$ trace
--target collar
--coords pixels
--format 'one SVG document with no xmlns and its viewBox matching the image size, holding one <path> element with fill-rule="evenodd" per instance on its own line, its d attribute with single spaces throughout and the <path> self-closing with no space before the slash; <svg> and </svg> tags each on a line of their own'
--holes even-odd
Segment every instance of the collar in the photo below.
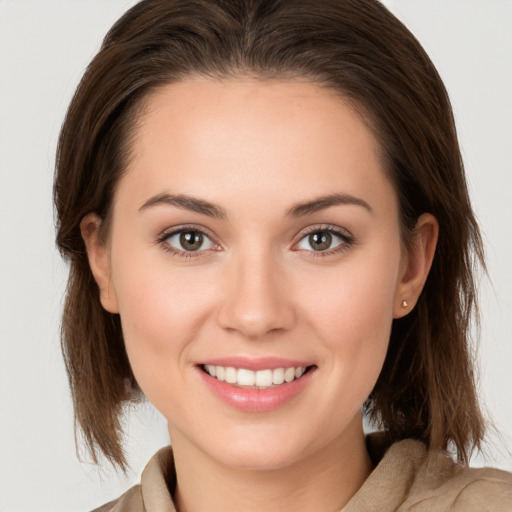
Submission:
<svg viewBox="0 0 512 512">
<path fill-rule="evenodd" d="M 368 452 L 375 468 L 360 489 L 340 512 L 371 512 L 383 510 L 395 510 L 406 498 L 414 476 L 427 457 L 427 450 L 424 444 L 416 440 L 408 439 L 391 444 L 387 435 L 382 432 L 367 435 L 366 440 Z M 159 450 L 151 459 L 143 471 L 141 478 L 141 490 L 144 507 L 147 512 L 177 512 L 171 496 L 176 486 L 176 476 L 172 448 L 168 446 Z"/>
</svg>

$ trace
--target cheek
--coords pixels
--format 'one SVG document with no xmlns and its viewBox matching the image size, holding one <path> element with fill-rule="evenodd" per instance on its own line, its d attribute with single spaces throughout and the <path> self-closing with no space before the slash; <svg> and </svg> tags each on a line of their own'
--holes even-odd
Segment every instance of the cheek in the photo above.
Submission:
<svg viewBox="0 0 512 512">
<path fill-rule="evenodd" d="M 186 340 L 191 333 L 192 326 L 199 326 L 197 321 L 201 311 L 199 304 L 205 299 L 196 283 L 189 281 L 184 283 L 182 278 L 178 277 L 174 278 L 172 274 L 163 277 L 155 273 L 155 275 L 135 276 L 124 282 L 117 288 L 119 307 L 123 326 L 127 331 L 124 335 L 136 334 L 147 342 L 153 343 L 157 349 L 159 340 L 167 346 L 170 340 Z M 182 288 L 186 287 L 186 293 Z"/>
<path fill-rule="evenodd" d="M 341 382 L 351 384 L 342 391 L 356 396 L 364 401 L 373 387 L 380 372 L 387 352 L 393 317 L 393 308 L 399 269 L 399 255 L 382 254 L 373 258 L 356 258 L 332 272 L 328 279 L 322 281 L 326 284 L 321 288 L 314 285 L 314 275 L 310 276 L 311 281 L 309 289 L 316 291 L 308 297 L 308 312 L 304 315 L 314 327 L 323 344 L 327 361 Z"/>
<path fill-rule="evenodd" d="M 367 264 L 362 259 L 355 259 L 333 270 L 320 281 L 315 279 L 315 273 L 310 273 L 308 277 L 309 283 L 309 298 L 308 303 L 311 311 L 318 320 L 319 325 L 323 325 L 336 338 L 342 340 L 347 338 L 343 333 L 352 332 L 355 338 L 351 337 L 356 342 L 358 332 L 361 338 L 366 339 L 369 332 L 387 332 L 393 316 L 393 307 L 398 277 L 398 268 L 397 259 L 391 258 L 378 258 Z M 323 282 L 322 286 L 318 286 L 319 282 Z"/>
<path fill-rule="evenodd" d="M 177 375 L 183 363 L 187 360 L 186 355 L 192 341 L 197 338 L 212 299 L 209 294 L 211 288 L 203 285 L 207 277 L 186 269 L 171 268 L 165 264 L 165 255 L 149 261 L 141 254 L 139 258 L 133 251 L 129 257 L 120 257 L 112 264 L 116 271 L 114 283 L 119 309 L 126 349 L 134 374 L 142 389 L 148 397 L 165 390 L 166 385 L 171 385 L 172 375 Z"/>
</svg>

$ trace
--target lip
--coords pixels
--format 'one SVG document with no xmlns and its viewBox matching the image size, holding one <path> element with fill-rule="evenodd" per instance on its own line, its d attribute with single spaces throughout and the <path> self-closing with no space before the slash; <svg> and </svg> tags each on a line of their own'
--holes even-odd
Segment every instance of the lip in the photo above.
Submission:
<svg viewBox="0 0 512 512">
<path fill-rule="evenodd" d="M 308 371 L 298 379 L 291 382 L 264 389 L 258 389 L 242 388 L 217 379 L 211 376 L 202 369 L 202 365 L 197 366 L 197 370 L 203 382 L 216 397 L 231 407 L 244 412 L 266 412 L 274 410 L 285 405 L 297 397 L 307 387 L 316 371 L 316 366 L 287 361 L 285 365 L 283 360 L 270 359 L 264 360 L 246 361 L 243 363 L 238 357 L 235 364 L 233 359 L 215 359 L 203 364 L 212 364 L 222 366 L 230 366 L 249 369 L 256 371 L 262 369 L 271 369 L 283 367 L 309 366 Z M 275 361 L 280 361 L 280 365 Z"/>
</svg>

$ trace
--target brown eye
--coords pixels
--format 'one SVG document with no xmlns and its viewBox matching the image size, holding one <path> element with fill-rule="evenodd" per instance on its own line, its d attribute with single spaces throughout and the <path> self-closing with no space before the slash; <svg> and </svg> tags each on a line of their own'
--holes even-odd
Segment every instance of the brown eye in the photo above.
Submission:
<svg viewBox="0 0 512 512">
<path fill-rule="evenodd" d="M 163 238 L 162 241 L 170 246 L 175 250 L 179 252 L 201 252 L 205 250 L 211 249 L 214 245 L 211 239 L 201 231 L 192 229 L 181 229 L 183 230 L 176 231 Z"/>
<path fill-rule="evenodd" d="M 331 245 L 332 241 L 332 234 L 326 231 L 319 231 L 309 235 L 308 240 L 311 247 L 316 251 L 321 251 L 329 249 Z"/>
<path fill-rule="evenodd" d="M 313 230 L 303 236 L 296 246 L 296 248 L 302 251 L 306 251 L 316 253 L 325 253 L 330 254 L 330 251 L 337 250 L 342 250 L 351 245 L 352 241 L 353 241 L 350 236 L 345 234 L 340 230 L 333 228 L 323 228 Z"/>
<path fill-rule="evenodd" d="M 194 251 L 199 250 L 203 242 L 203 235 L 196 231 L 188 231 L 186 232 L 182 232 L 179 239 L 181 244 L 182 248 L 188 251 Z"/>
</svg>

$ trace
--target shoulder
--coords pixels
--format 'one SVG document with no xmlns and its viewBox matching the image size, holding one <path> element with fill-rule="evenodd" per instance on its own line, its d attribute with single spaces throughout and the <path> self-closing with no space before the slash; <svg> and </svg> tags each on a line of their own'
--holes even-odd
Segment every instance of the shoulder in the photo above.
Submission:
<svg viewBox="0 0 512 512">
<path fill-rule="evenodd" d="M 131 488 L 117 499 L 106 504 L 91 512 L 146 512 L 160 510 L 165 510 L 171 512 L 176 512 L 173 502 L 170 490 L 174 489 L 176 480 L 172 450 L 170 445 L 159 450 L 150 460 L 143 471 L 141 477 L 141 483 Z"/>
<path fill-rule="evenodd" d="M 384 433 L 371 434 L 367 439 L 368 450 L 374 464 L 375 468 L 361 488 L 343 510 L 343 512 L 359 512 L 363 511 L 384 512 L 512 512 L 512 473 L 490 468 L 471 468 L 458 464 L 446 453 L 429 451 L 422 442 L 408 438 L 390 445 Z"/>
<path fill-rule="evenodd" d="M 501 470 L 490 468 L 471 468 L 457 464 L 449 457 L 441 452 L 434 455 L 430 454 L 419 468 L 412 482 L 407 499 L 399 510 L 402 511 L 413 510 L 417 511 L 448 510 L 452 512 L 512 512 L 512 474 Z"/>
<path fill-rule="evenodd" d="M 93 512 L 144 512 L 145 510 L 143 503 L 141 489 L 141 485 L 136 485 L 127 491 L 117 499 L 110 502 L 92 511 Z"/>
</svg>

